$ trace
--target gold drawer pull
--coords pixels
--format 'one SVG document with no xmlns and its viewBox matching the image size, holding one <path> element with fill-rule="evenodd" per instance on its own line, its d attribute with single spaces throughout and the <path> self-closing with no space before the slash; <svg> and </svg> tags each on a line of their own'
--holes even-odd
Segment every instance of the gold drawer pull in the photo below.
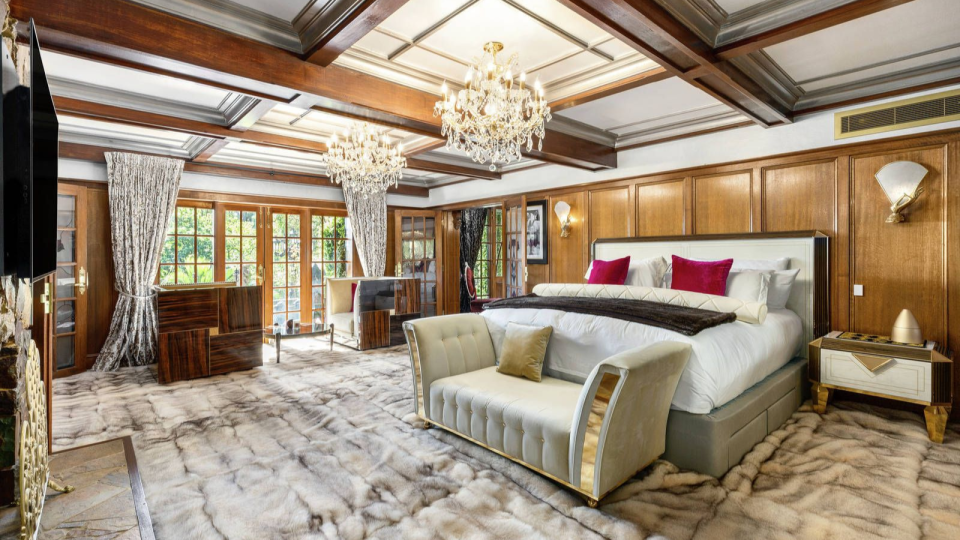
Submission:
<svg viewBox="0 0 960 540">
<path fill-rule="evenodd" d="M 873 356 L 853 353 L 850 354 L 864 367 L 871 372 L 875 372 L 892 361 L 894 358 Z"/>
</svg>

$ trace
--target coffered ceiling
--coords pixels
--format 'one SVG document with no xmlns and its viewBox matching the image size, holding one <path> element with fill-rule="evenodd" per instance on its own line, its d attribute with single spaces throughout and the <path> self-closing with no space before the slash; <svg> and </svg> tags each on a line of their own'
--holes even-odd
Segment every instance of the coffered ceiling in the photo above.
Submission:
<svg viewBox="0 0 960 540">
<path fill-rule="evenodd" d="M 436 94 L 444 80 L 454 87 L 463 80 L 471 63 L 483 54 L 483 45 L 490 41 L 501 41 L 505 48 L 501 54 L 504 60 L 514 53 L 518 55 L 521 67 L 532 80 L 539 79 L 552 100 L 561 98 L 656 68 L 657 64 L 554 0 L 410 0 L 336 60 L 337 64 Z"/>
<path fill-rule="evenodd" d="M 547 163 L 597 170 L 617 167 L 616 151 L 753 123 L 772 128 L 809 112 L 945 84 L 960 79 L 960 13 L 954 0 L 657 0 L 648 3 L 589 0 L 103 0 L 79 6 L 72 0 L 18 0 L 10 8 L 17 19 L 36 18 L 40 30 L 50 82 L 63 118 L 63 140 L 70 145 L 121 149 L 175 156 L 211 166 L 236 168 L 236 172 L 271 170 L 323 177 L 322 155 L 329 137 L 358 121 L 371 122 L 404 146 L 410 165 L 402 182 L 425 188 L 473 179 L 499 181 L 510 172 Z M 523 160 L 491 171 L 458 152 L 445 149 L 432 107 L 443 81 L 456 88 L 487 41 L 502 41 L 505 57 L 516 53 L 530 80 L 541 80 L 554 113 L 541 150 L 524 151 Z"/>
</svg>

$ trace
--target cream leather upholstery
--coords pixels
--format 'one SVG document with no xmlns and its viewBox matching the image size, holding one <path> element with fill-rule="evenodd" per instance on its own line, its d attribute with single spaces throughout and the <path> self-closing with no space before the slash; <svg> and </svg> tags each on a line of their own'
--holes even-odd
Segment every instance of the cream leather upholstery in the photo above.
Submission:
<svg viewBox="0 0 960 540">
<path fill-rule="evenodd" d="M 494 347 L 484 318 L 476 314 L 462 314 L 409 321 L 403 324 L 410 351 L 417 413 L 421 418 L 467 438 L 567 485 L 595 502 L 640 470 L 664 452 L 667 415 L 673 395 L 690 353 L 689 344 L 666 342 L 622 352 L 597 365 L 584 385 L 546 377 L 539 383 L 496 372 Z"/>
<path fill-rule="evenodd" d="M 430 387 L 430 418 L 478 442 L 523 461 L 554 476 L 565 478 L 569 476 L 569 457 L 571 426 L 582 389 L 581 385 L 547 377 L 538 383 L 528 379 L 498 373 L 495 366 L 437 380 Z"/>
<path fill-rule="evenodd" d="M 328 278 L 326 285 L 326 312 L 329 320 L 334 323 L 334 330 L 338 333 L 344 334 L 350 337 L 355 337 L 355 331 L 359 326 L 358 314 L 354 313 L 351 309 L 353 305 L 352 284 L 357 283 L 363 279 L 359 278 Z M 345 324 L 347 319 L 353 322 L 349 325 Z M 349 314 L 348 318 L 340 314 Z"/>
<path fill-rule="evenodd" d="M 766 317 L 768 309 L 766 303 L 746 301 L 734 298 L 687 291 L 648 287 L 615 285 L 561 284 L 537 284 L 532 291 L 539 296 L 559 296 L 609 298 L 619 298 L 650 301 L 727 313 L 735 313 L 739 321 L 755 324 L 762 324 Z"/>
</svg>

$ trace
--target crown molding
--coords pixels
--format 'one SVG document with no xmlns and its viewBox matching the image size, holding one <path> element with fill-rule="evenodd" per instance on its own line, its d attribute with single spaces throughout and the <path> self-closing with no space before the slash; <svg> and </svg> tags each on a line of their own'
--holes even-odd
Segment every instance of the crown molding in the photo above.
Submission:
<svg viewBox="0 0 960 540">
<path fill-rule="evenodd" d="M 594 142 L 605 146 L 614 147 L 617 141 L 617 135 L 608 131 L 594 127 L 578 121 L 558 114 L 553 116 L 548 124 L 551 129 L 555 131 Z"/>
<path fill-rule="evenodd" d="M 129 0 L 135 3 L 201 23 L 219 29 L 296 53 L 302 53 L 303 49 L 300 38 L 292 23 L 228 0 Z"/>
<path fill-rule="evenodd" d="M 226 126 L 230 125 L 253 107 L 259 99 L 237 93 L 229 93 L 216 109 L 157 97 L 134 93 L 98 85 L 51 76 L 48 80 L 52 93 L 57 96 L 115 106 L 129 109 Z"/>
<path fill-rule="evenodd" d="M 93 132 L 83 129 L 72 131 L 70 127 L 61 125 L 60 139 L 61 143 L 71 143 L 115 149 L 119 151 L 129 151 L 163 155 L 186 160 L 190 160 L 200 153 L 213 141 L 205 137 L 195 136 L 191 137 L 181 146 L 177 147 L 166 144 L 130 139 L 130 135 L 122 132 L 104 131 Z"/>
</svg>

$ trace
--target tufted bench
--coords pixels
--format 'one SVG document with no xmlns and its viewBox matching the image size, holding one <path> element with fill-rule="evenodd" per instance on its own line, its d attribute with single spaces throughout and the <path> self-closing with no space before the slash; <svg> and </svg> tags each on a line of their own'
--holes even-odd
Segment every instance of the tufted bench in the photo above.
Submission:
<svg viewBox="0 0 960 540">
<path fill-rule="evenodd" d="M 526 466 L 582 494 L 591 506 L 664 453 L 666 422 L 673 395 L 690 353 L 690 345 L 668 341 L 619 353 L 598 364 L 583 385 L 544 376 L 540 383 L 498 373 L 493 343 L 484 318 L 476 314 L 460 314 L 405 322 L 404 329 L 410 352 L 417 413 L 428 428 L 432 423 Z"/>
</svg>

